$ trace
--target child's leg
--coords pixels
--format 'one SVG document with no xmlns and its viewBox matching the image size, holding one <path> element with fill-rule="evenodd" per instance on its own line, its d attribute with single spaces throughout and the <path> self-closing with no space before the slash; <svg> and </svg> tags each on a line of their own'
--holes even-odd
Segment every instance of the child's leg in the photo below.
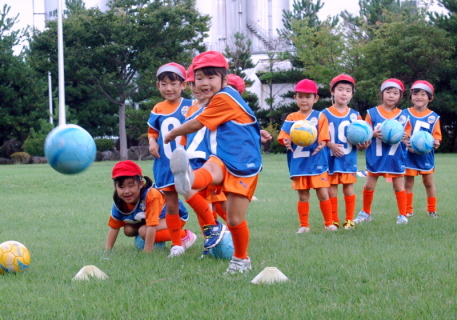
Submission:
<svg viewBox="0 0 457 320">
<path fill-rule="evenodd" d="M 356 196 L 354 193 L 354 187 L 352 183 L 348 183 L 350 184 L 344 184 L 343 186 L 343 190 L 345 205 L 345 214 L 346 212 L 345 220 L 348 221 L 352 221 L 354 220 L 355 210 L 356 200 Z"/>
<path fill-rule="evenodd" d="M 337 230 L 336 226 L 333 226 L 332 215 L 332 207 L 331 202 L 329 199 L 328 192 L 328 188 L 318 188 L 317 190 L 316 188 L 316 193 L 319 200 L 320 207 L 324 220 L 324 225 L 327 230 L 333 231 Z"/>
<path fill-rule="evenodd" d="M 425 187 L 427 196 L 427 210 L 430 216 L 437 217 L 439 216 L 436 213 L 437 210 L 436 205 L 437 200 L 436 195 L 436 189 L 434 181 L 434 177 L 433 173 L 429 173 L 431 174 L 424 174 L 422 175 L 423 183 Z"/>
<path fill-rule="evenodd" d="M 397 177 L 393 178 L 393 186 L 397 202 L 398 212 L 400 216 L 402 216 L 406 217 L 406 211 L 407 199 L 406 192 L 404 186 L 404 178 L 402 177 Z"/>
<path fill-rule="evenodd" d="M 193 190 L 188 194 L 191 195 L 186 201 L 196 214 L 198 218 L 200 224 L 202 228 L 207 225 L 216 225 L 215 220 L 209 205 L 205 198 L 204 198 L 198 193 Z"/>
<path fill-rule="evenodd" d="M 300 227 L 297 233 L 300 233 L 309 232 L 309 190 L 298 190 L 299 201 L 297 203 L 297 211 L 299 219 L 300 225 Z"/>
<path fill-rule="evenodd" d="M 181 237 L 181 220 L 179 214 L 179 208 L 178 193 L 171 191 L 163 191 L 165 197 L 166 207 L 166 223 L 171 236 L 172 246 L 182 246 Z"/>
<path fill-rule="evenodd" d="M 215 210 L 215 212 L 226 222 L 227 220 L 227 216 L 225 208 L 224 210 L 225 204 L 227 202 L 223 201 L 225 202 L 217 202 L 214 204 Z"/>
<path fill-rule="evenodd" d="M 250 202 L 246 196 L 241 195 L 233 193 L 227 193 L 227 226 L 232 235 L 232 238 L 234 246 L 234 257 L 240 259 L 246 259 L 248 255 L 247 251 L 249 243 L 249 229 L 245 218 Z"/>
<path fill-rule="evenodd" d="M 412 215 L 414 211 L 413 206 L 413 200 L 414 196 L 413 189 L 415 180 L 415 176 L 410 176 L 406 175 L 404 176 L 405 184 L 406 197 L 407 205 L 407 210 L 406 208 L 407 215 Z"/>
<path fill-rule="evenodd" d="M 371 214 L 371 209 L 372 203 L 374 196 L 374 191 L 377 183 L 378 177 L 368 176 L 367 175 L 367 180 L 362 192 L 362 211 L 363 211 L 368 214 Z"/>
<path fill-rule="evenodd" d="M 328 189 L 329 198 L 332 206 L 332 221 L 338 225 L 339 227 L 339 223 L 338 204 L 338 185 L 336 184 L 332 184 Z"/>
</svg>

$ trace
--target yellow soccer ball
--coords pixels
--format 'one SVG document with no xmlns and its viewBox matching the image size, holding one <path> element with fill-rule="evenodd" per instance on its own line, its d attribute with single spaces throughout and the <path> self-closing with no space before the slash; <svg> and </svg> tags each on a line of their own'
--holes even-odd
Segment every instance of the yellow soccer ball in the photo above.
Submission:
<svg viewBox="0 0 457 320">
<path fill-rule="evenodd" d="M 0 274 L 11 273 L 19 272 L 27 268 L 30 264 L 30 254 L 28 250 L 24 245 L 19 242 L 15 241 L 7 241 L 0 244 Z"/>
<path fill-rule="evenodd" d="M 295 122 L 292 126 L 290 131 L 290 135 L 292 142 L 299 146 L 306 147 L 312 145 L 316 141 L 317 137 L 317 132 L 316 128 L 310 121 L 306 120 L 300 120 Z"/>
</svg>

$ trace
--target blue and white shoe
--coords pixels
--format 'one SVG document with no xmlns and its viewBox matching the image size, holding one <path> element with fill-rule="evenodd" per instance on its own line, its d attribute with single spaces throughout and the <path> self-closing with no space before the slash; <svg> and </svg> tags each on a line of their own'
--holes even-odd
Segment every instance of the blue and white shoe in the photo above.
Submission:
<svg viewBox="0 0 457 320">
<path fill-rule="evenodd" d="M 371 215 L 363 211 L 360 211 L 358 215 L 353 221 L 355 223 L 368 222 L 372 220 Z"/>
<path fill-rule="evenodd" d="M 400 215 L 397 218 L 397 222 L 395 223 L 400 224 L 407 224 L 408 222 L 408 218 L 406 216 Z"/>
<path fill-rule="evenodd" d="M 189 163 L 189 160 L 186 151 L 182 148 L 178 148 L 173 151 L 170 161 L 170 169 L 174 176 L 175 184 L 175 188 L 177 192 L 182 195 L 187 195 L 191 191 L 194 178 L 193 171 Z"/>
<path fill-rule="evenodd" d="M 245 259 L 241 259 L 234 257 L 232 257 L 231 262 L 230 260 L 229 266 L 226 270 L 225 274 L 234 274 L 247 272 L 251 270 L 252 270 L 251 261 L 249 257 Z"/>
<path fill-rule="evenodd" d="M 220 242 L 223 237 L 224 233 L 226 230 L 226 226 L 220 222 L 216 220 L 217 225 L 207 225 L 203 227 L 203 232 L 205 237 L 204 242 L 204 248 L 207 249 L 211 248 L 215 246 Z"/>
</svg>

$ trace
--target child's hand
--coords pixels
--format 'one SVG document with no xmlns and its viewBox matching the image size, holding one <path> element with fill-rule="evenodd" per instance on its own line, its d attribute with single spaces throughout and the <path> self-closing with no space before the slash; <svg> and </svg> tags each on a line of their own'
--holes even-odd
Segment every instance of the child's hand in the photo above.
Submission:
<svg viewBox="0 0 457 320">
<path fill-rule="evenodd" d="M 327 145 L 331 150 L 332 151 L 334 156 L 336 157 L 340 157 L 344 156 L 343 145 L 339 144 L 336 144 L 332 142 L 329 142 Z"/>
<path fill-rule="evenodd" d="M 155 140 L 154 139 L 150 139 L 149 144 L 149 151 L 152 156 L 158 159 L 160 158 L 159 151 L 159 146 Z"/>
<path fill-rule="evenodd" d="M 324 148 L 327 144 L 327 142 L 325 141 L 320 141 L 318 144 L 318 145 L 314 151 L 311 155 L 312 156 L 316 154 Z"/>
<path fill-rule="evenodd" d="M 171 130 L 170 132 L 169 132 L 164 136 L 163 140 L 165 144 L 167 144 L 172 141 L 177 137 L 173 135 Z"/>
<path fill-rule="evenodd" d="M 433 146 L 435 150 L 439 148 L 440 144 L 440 140 L 434 140 L 434 142 Z"/>
<path fill-rule="evenodd" d="M 370 140 L 368 140 L 363 143 L 356 144 L 358 145 L 356 146 L 358 150 L 363 150 L 367 149 L 369 145 L 370 145 L 372 141 Z"/>
<path fill-rule="evenodd" d="M 290 139 L 285 138 L 283 139 L 284 145 L 285 147 L 292 152 L 294 151 L 292 147 L 292 143 Z"/>
<path fill-rule="evenodd" d="M 380 139 L 382 139 L 382 137 L 381 130 L 379 129 L 375 129 L 373 132 L 373 137 Z"/>
<path fill-rule="evenodd" d="M 264 130 L 260 130 L 261 142 L 262 143 L 264 143 L 272 139 L 272 137 L 270 133 L 268 131 Z"/>
</svg>

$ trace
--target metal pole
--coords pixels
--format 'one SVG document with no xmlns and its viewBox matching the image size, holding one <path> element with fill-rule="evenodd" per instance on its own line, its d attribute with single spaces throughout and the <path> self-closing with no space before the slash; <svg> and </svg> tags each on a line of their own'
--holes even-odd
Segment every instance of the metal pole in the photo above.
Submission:
<svg viewBox="0 0 457 320">
<path fill-rule="evenodd" d="M 48 90 L 49 108 L 49 118 L 50 124 L 53 124 L 53 111 L 52 94 L 52 87 L 51 76 L 51 72 L 48 72 Z"/>
<path fill-rule="evenodd" d="M 63 26 L 62 19 L 63 21 L 62 10 L 62 0 L 58 0 L 58 10 L 57 14 L 58 22 L 58 73 L 59 95 L 59 125 L 66 125 L 65 106 L 65 97 L 64 76 L 64 66 L 63 43 Z"/>
</svg>

